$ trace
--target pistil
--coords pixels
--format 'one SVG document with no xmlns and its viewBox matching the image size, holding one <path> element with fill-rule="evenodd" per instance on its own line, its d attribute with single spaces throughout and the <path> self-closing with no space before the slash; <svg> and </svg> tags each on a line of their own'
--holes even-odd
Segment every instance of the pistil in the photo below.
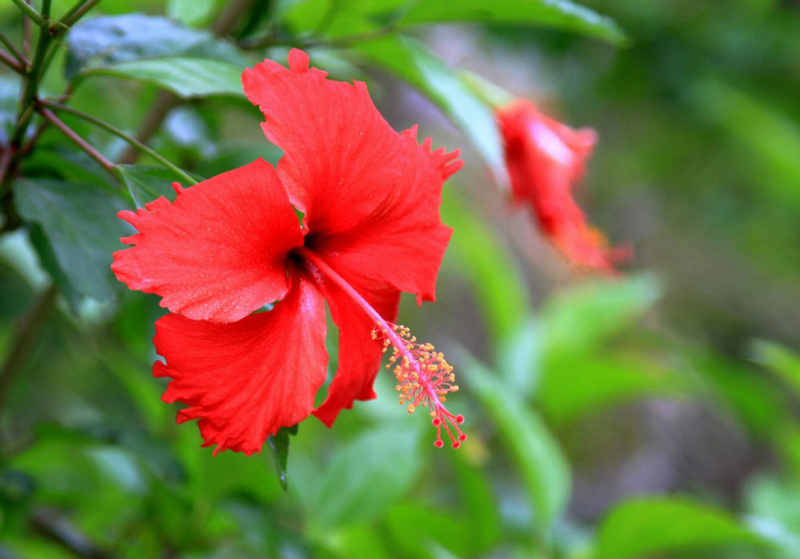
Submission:
<svg viewBox="0 0 800 559">
<path fill-rule="evenodd" d="M 384 353 L 392 346 L 393 352 L 385 368 L 392 369 L 398 382 L 396 388 L 400 395 L 400 403 L 406 405 L 409 413 L 413 413 L 419 406 L 427 407 L 432 418 L 432 423 L 437 429 L 436 447 L 443 447 L 442 432 L 443 427 L 454 448 L 458 448 L 468 436 L 457 426 L 465 421 L 463 416 L 450 413 L 445 406 L 446 394 L 457 391 L 459 387 L 453 383 L 455 379 L 452 366 L 448 364 L 441 352 L 436 352 L 432 344 L 418 342 L 411 334 L 408 328 L 388 322 L 343 278 L 324 261 L 319 255 L 305 247 L 296 250 L 296 254 L 303 257 L 306 261 L 350 296 L 370 317 L 377 324 L 372 332 L 372 339 L 382 340 Z"/>
</svg>

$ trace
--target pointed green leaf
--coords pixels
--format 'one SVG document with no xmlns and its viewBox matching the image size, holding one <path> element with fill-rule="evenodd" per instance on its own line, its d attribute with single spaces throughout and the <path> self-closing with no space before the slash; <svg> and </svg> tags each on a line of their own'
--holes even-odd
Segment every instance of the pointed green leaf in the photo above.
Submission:
<svg viewBox="0 0 800 559">
<path fill-rule="evenodd" d="M 267 444 L 271 452 L 274 462 L 279 481 L 285 492 L 288 488 L 287 465 L 290 440 L 290 436 L 295 436 L 298 432 L 299 425 L 295 425 L 291 427 L 283 427 L 274 435 L 270 435 L 267 440 Z"/>
<path fill-rule="evenodd" d="M 464 349 L 459 354 L 459 360 L 470 390 L 475 394 L 500 431 L 504 441 L 513 454 L 517 466 L 520 470 L 537 520 L 536 525 L 541 528 L 549 527 L 563 512 L 567 504 L 571 490 L 570 468 L 567 460 L 554 437 L 538 414 L 513 391 L 509 390 L 488 370 Z"/>
<path fill-rule="evenodd" d="M 247 57 L 232 45 L 216 38 L 210 32 L 190 29 L 163 17 L 138 14 L 115 15 L 83 20 L 71 29 L 67 39 L 68 55 L 66 72 L 69 80 L 85 69 L 112 65 L 127 61 L 182 56 L 193 58 L 224 61 L 244 67 L 249 64 Z"/>
<path fill-rule="evenodd" d="M 342 448 L 330 461 L 316 487 L 306 513 L 315 530 L 322 534 L 335 527 L 367 521 L 381 516 L 405 494 L 414 482 L 422 465 L 418 450 L 418 431 L 403 431 L 393 428 L 372 431 L 362 435 Z"/>
<path fill-rule="evenodd" d="M 244 97 L 241 82 L 241 76 L 244 66 L 222 61 L 183 57 L 163 57 L 161 58 L 136 60 L 121 62 L 112 65 L 95 68 L 89 71 L 89 75 L 104 75 L 131 79 L 154 84 L 169 90 L 183 98 L 204 97 L 218 95 Z"/>
<path fill-rule="evenodd" d="M 363 56 L 406 81 L 434 101 L 472 143 L 488 166 L 496 182 L 504 186 L 507 181 L 501 137 L 493 110 L 480 99 L 464 81 L 421 43 L 405 36 L 394 36 L 378 40 L 362 43 L 355 47 Z"/>
<path fill-rule="evenodd" d="M 583 6 L 567 0 L 460 0 L 456 2 L 442 2 L 426 1 L 416 2 L 405 14 L 401 20 L 401 25 L 460 22 L 468 22 L 549 27 L 569 30 L 604 39 L 618 44 L 625 41 L 625 35 L 611 19 Z"/>
</svg>

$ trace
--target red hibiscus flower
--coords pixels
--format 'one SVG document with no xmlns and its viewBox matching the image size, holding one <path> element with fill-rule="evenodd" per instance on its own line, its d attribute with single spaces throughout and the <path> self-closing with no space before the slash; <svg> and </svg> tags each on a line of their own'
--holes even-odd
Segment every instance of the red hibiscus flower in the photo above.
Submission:
<svg viewBox="0 0 800 559">
<path fill-rule="evenodd" d="M 570 261 L 580 266 L 612 271 L 611 263 L 627 257 L 628 251 L 624 249 L 609 249 L 605 236 L 587 224 L 585 216 L 572 197 L 572 185 L 582 177 L 586 160 L 590 155 L 597 138 L 595 131 L 587 128 L 574 130 L 540 113 L 530 101 L 518 100 L 496 111 L 505 144 L 505 158 L 511 181 L 514 200 L 530 204 L 542 231 L 566 256 Z"/>
<path fill-rule="evenodd" d="M 134 247 L 115 253 L 112 267 L 118 279 L 131 288 L 162 296 L 161 305 L 173 312 L 156 322 L 155 349 L 166 361 L 154 364 L 154 376 L 173 378 L 162 399 L 189 405 L 178 413 L 178 422 L 196 418 L 206 446 L 216 444 L 215 453 L 227 449 L 252 453 L 260 450 L 266 438 L 282 427 L 294 425 L 312 413 L 330 427 L 341 410 L 374 397 L 373 384 L 383 354 L 389 347 L 402 403 L 412 412 L 419 405 L 427 406 L 437 430 L 436 446 L 442 446 L 442 427 L 456 448 L 465 437 L 456 424 L 464 420 L 444 408 L 445 394 L 454 390 L 452 369 L 430 344 L 419 344 L 404 327 L 395 325 L 401 291 L 416 293 L 418 302 L 433 300 L 436 276 L 452 231 L 439 221 L 442 182 L 462 167 L 458 152 L 432 151 L 430 138 L 418 145 L 415 128 L 398 135 L 375 109 L 364 84 L 327 81 L 325 72 L 310 67 L 306 52 L 291 50 L 288 69 L 269 60 L 243 72 L 244 93 L 265 113 L 264 133 L 285 152 L 276 169 L 261 159 L 183 190 L 179 185 L 174 204 L 161 197 L 138 211 L 119 214 L 139 231 L 121 241 Z M 327 377 L 325 302 L 339 331 L 339 367 L 322 404 L 314 408 L 315 396 Z M 267 303 L 275 303 L 271 311 L 261 312 Z"/>
</svg>

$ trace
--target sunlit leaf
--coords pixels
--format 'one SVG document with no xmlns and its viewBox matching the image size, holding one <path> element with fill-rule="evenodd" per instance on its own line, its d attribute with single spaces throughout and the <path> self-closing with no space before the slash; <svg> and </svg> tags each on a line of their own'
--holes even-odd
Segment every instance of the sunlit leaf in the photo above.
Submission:
<svg viewBox="0 0 800 559">
<path fill-rule="evenodd" d="M 201 97 L 220 95 L 243 97 L 241 78 L 243 66 L 222 61 L 183 57 L 164 57 L 160 58 L 125 61 L 92 69 L 88 74 L 95 75 L 103 75 L 133 79 L 161 86 L 184 98 Z"/>
<path fill-rule="evenodd" d="M 360 54 L 406 81 L 434 101 L 472 143 L 488 167 L 495 181 L 503 185 L 507 182 L 501 137 L 492 109 L 484 103 L 462 79 L 422 44 L 408 37 L 395 36 L 359 44 L 354 47 Z"/>
<path fill-rule="evenodd" d="M 684 498 L 670 497 L 650 497 L 625 502 L 613 509 L 603 522 L 599 531 L 596 559 L 628 559 L 645 557 L 660 553 L 706 548 L 714 546 L 731 545 L 761 546 L 767 544 L 764 540 L 746 528 L 724 510 Z"/>
<path fill-rule="evenodd" d="M 537 525 L 545 529 L 562 514 L 568 501 L 571 490 L 570 468 L 566 458 L 555 439 L 537 413 L 513 391 L 508 389 L 488 370 L 463 349 L 459 355 L 465 381 L 499 429 L 504 443 L 513 455 L 517 466 L 521 471 L 537 521 Z"/>
<path fill-rule="evenodd" d="M 423 1 L 415 3 L 404 15 L 401 20 L 401 25 L 432 23 L 470 22 L 493 24 L 528 25 L 566 29 L 605 39 L 619 44 L 625 40 L 625 36 L 613 20 L 576 3 L 566 0 L 462 0 L 454 3 L 446 2 Z"/>
<path fill-rule="evenodd" d="M 519 332 L 529 308 L 527 290 L 518 264 L 490 228 L 475 217 L 473 213 L 459 200 L 459 193 L 452 190 L 445 190 L 442 211 L 443 222 L 454 228 L 454 232 L 450 246 L 450 252 L 459 260 L 461 272 L 472 287 L 477 301 L 481 307 L 482 315 L 495 339 L 502 340 L 509 339 L 515 332 Z"/>
<path fill-rule="evenodd" d="M 187 26 L 199 26 L 208 23 L 214 15 L 215 4 L 215 0 L 168 0 L 167 7 L 167 15 L 171 18 L 176 20 Z"/>
<path fill-rule="evenodd" d="M 166 18 L 139 14 L 127 14 L 116 16 L 107 16 L 84 20 L 71 29 L 67 40 L 68 54 L 66 72 L 69 79 L 86 69 L 109 66 L 123 62 L 161 57 L 183 57 L 223 61 L 243 67 L 248 65 L 248 59 L 232 45 L 216 38 L 208 31 L 190 29 Z"/>
<path fill-rule="evenodd" d="M 316 530 L 324 531 L 333 527 L 367 521 L 382 515 L 403 496 L 415 480 L 422 464 L 418 449 L 418 431 L 404 431 L 394 428 L 368 432 L 343 446 L 326 467 L 315 491 L 313 501 L 306 512 Z"/>
<path fill-rule="evenodd" d="M 632 324 L 634 320 L 652 307 L 660 295 L 660 285 L 654 276 L 642 275 L 601 283 L 583 284 L 574 289 L 563 292 L 549 302 L 542 312 L 541 319 L 544 337 L 544 350 L 549 357 L 561 355 L 574 355 L 579 352 L 587 352 L 596 347 L 613 335 Z"/>
<path fill-rule="evenodd" d="M 645 396 L 675 396 L 685 392 L 681 379 L 670 372 L 642 358 L 637 359 L 598 354 L 588 358 L 584 356 L 568 357 L 549 363 L 538 397 L 549 418 L 558 422 L 570 421 L 585 413 Z"/>
</svg>

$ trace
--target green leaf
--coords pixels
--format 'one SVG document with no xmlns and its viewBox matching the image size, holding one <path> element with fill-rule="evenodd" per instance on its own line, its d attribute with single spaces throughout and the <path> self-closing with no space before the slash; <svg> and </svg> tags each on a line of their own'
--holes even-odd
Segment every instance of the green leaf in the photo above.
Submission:
<svg viewBox="0 0 800 559">
<path fill-rule="evenodd" d="M 666 497 L 649 497 L 625 502 L 614 509 L 607 517 L 600 528 L 595 559 L 621 559 L 650 557 L 656 554 L 684 550 L 693 550 L 725 545 L 765 546 L 767 542 L 746 528 L 724 510 L 684 498 Z"/>
<path fill-rule="evenodd" d="M 288 490 L 287 465 L 288 455 L 289 451 L 290 437 L 297 434 L 299 425 L 295 425 L 291 427 L 283 427 L 274 435 L 270 435 L 267 440 L 267 444 L 271 452 L 280 484 L 284 490 Z"/>
<path fill-rule="evenodd" d="M 476 551 L 471 545 L 470 537 L 473 530 L 477 530 L 479 526 L 466 523 L 458 518 L 439 509 L 415 504 L 401 504 L 394 508 L 388 516 L 386 523 L 393 540 L 393 548 L 399 557 L 432 558 L 436 556 L 431 551 L 431 544 L 435 543 L 453 552 L 458 557 L 474 556 Z M 409 534 L 414 534 L 414 538 L 408 538 Z"/>
<path fill-rule="evenodd" d="M 111 273 L 112 252 L 122 248 L 118 240 L 127 233 L 122 222 L 116 218 L 116 213 L 127 206 L 121 197 L 91 184 L 44 179 L 22 179 L 14 182 L 14 193 L 20 215 L 28 221 L 38 223 L 42 228 L 53 250 L 57 262 L 72 287 L 80 294 L 98 299 L 113 299 L 119 285 Z"/>
<path fill-rule="evenodd" d="M 166 18 L 139 14 L 128 14 L 116 16 L 100 17 L 82 21 L 71 29 L 67 39 L 68 53 L 66 72 L 68 80 L 86 69 L 112 65 L 122 62 L 160 57 L 185 57 L 223 61 L 238 65 L 242 68 L 249 64 L 247 57 L 232 45 L 216 38 L 210 32 L 188 29 Z"/>
<path fill-rule="evenodd" d="M 487 551 L 493 548 L 501 538 L 501 522 L 497 512 L 498 508 L 488 469 L 469 463 L 464 452 L 458 452 L 451 455 L 455 477 L 459 488 L 461 508 L 464 516 L 460 523 L 470 528 L 462 537 L 471 555 L 478 555 L 483 551 Z"/>
<path fill-rule="evenodd" d="M 171 184 L 181 179 L 175 173 L 162 167 L 139 165 L 119 165 L 117 168 L 137 208 L 142 208 L 148 203 L 162 196 L 171 201 L 175 199 L 177 195 Z"/>
<path fill-rule="evenodd" d="M 419 1 L 401 18 L 400 25 L 461 22 L 473 22 L 491 24 L 550 27 L 569 30 L 607 40 L 617 44 L 625 42 L 625 35 L 612 20 L 576 3 L 565 0 L 462 0 L 455 2 Z"/>
<path fill-rule="evenodd" d="M 459 260 L 460 268 L 459 272 L 470 282 L 490 331 L 496 340 L 506 340 L 519 330 L 529 310 L 527 288 L 517 262 L 500 242 L 493 231 L 484 223 L 475 218 L 474 212 L 464 206 L 460 199 L 460 194 L 452 189 L 445 189 L 442 207 L 442 221 L 455 229 L 450 246 L 451 253 Z"/>
<path fill-rule="evenodd" d="M 418 89 L 438 105 L 446 116 L 457 126 L 472 143 L 491 171 L 495 182 L 504 185 L 507 181 L 501 137 L 493 110 L 481 100 L 464 81 L 421 43 L 405 36 L 395 36 L 356 45 L 355 49 L 366 58 L 396 75 Z"/>
<path fill-rule="evenodd" d="M 465 350 L 459 353 L 460 362 L 469 388 L 475 395 L 497 426 L 508 449 L 512 452 L 517 466 L 521 471 L 531 504 L 532 509 L 536 515 L 536 526 L 542 529 L 549 527 L 562 513 L 567 504 L 571 490 L 571 482 L 569 464 L 560 447 L 538 414 L 519 398 L 518 394 L 504 386 L 495 376 Z"/>
<path fill-rule="evenodd" d="M 418 431 L 401 431 L 394 428 L 377 430 L 366 433 L 342 448 L 330 461 L 319 481 L 306 513 L 316 532 L 320 535 L 335 527 L 368 521 L 381 516 L 393 506 L 410 488 L 417 477 L 422 464 L 418 451 Z"/>
<path fill-rule="evenodd" d="M 654 276 L 642 275 L 627 278 L 581 285 L 577 288 L 564 292 L 550 301 L 542 313 L 541 319 L 544 330 L 544 350 L 549 358 L 591 351 L 615 334 L 621 331 L 653 306 L 660 295 L 660 285 Z"/>
<path fill-rule="evenodd" d="M 183 57 L 163 57 L 154 59 L 131 60 L 90 70 L 90 75 L 103 75 L 133 79 L 163 87 L 184 98 L 203 97 L 218 95 L 244 96 L 241 83 L 242 66 L 222 61 Z"/>
<path fill-rule="evenodd" d="M 800 355 L 776 343 L 762 340 L 753 343 L 754 360 L 760 363 L 771 370 L 782 378 L 794 392 L 796 395 L 800 396 Z"/>
<path fill-rule="evenodd" d="M 667 370 L 663 370 L 648 359 L 619 358 L 611 356 L 599 355 L 588 358 L 583 355 L 562 358 L 548 365 L 538 397 L 549 418 L 559 423 L 573 420 L 581 415 L 599 408 L 646 396 L 678 395 L 683 392 L 680 379 Z"/>
<path fill-rule="evenodd" d="M 796 209 L 800 204 L 800 188 L 786 188 L 786 184 L 797 184 L 800 179 L 800 160 L 797 156 L 800 151 L 800 126 L 769 103 L 746 91 L 714 79 L 694 80 L 689 93 L 696 109 L 705 117 L 727 131 L 729 135 L 738 145 L 741 156 L 751 164 L 742 167 L 752 172 L 752 179 L 759 195 L 767 194 L 781 203 L 792 204 Z"/>
<path fill-rule="evenodd" d="M 171 18 L 187 26 L 201 26 L 208 23 L 214 15 L 215 7 L 215 0 L 168 0 L 167 7 L 167 15 Z"/>
<path fill-rule="evenodd" d="M 300 0 L 287 2 L 288 6 L 280 12 L 280 20 L 297 33 L 308 31 L 323 33 L 327 36 L 340 36 L 365 32 L 365 25 L 373 25 L 371 19 L 380 19 L 403 5 L 408 0 Z"/>
</svg>

